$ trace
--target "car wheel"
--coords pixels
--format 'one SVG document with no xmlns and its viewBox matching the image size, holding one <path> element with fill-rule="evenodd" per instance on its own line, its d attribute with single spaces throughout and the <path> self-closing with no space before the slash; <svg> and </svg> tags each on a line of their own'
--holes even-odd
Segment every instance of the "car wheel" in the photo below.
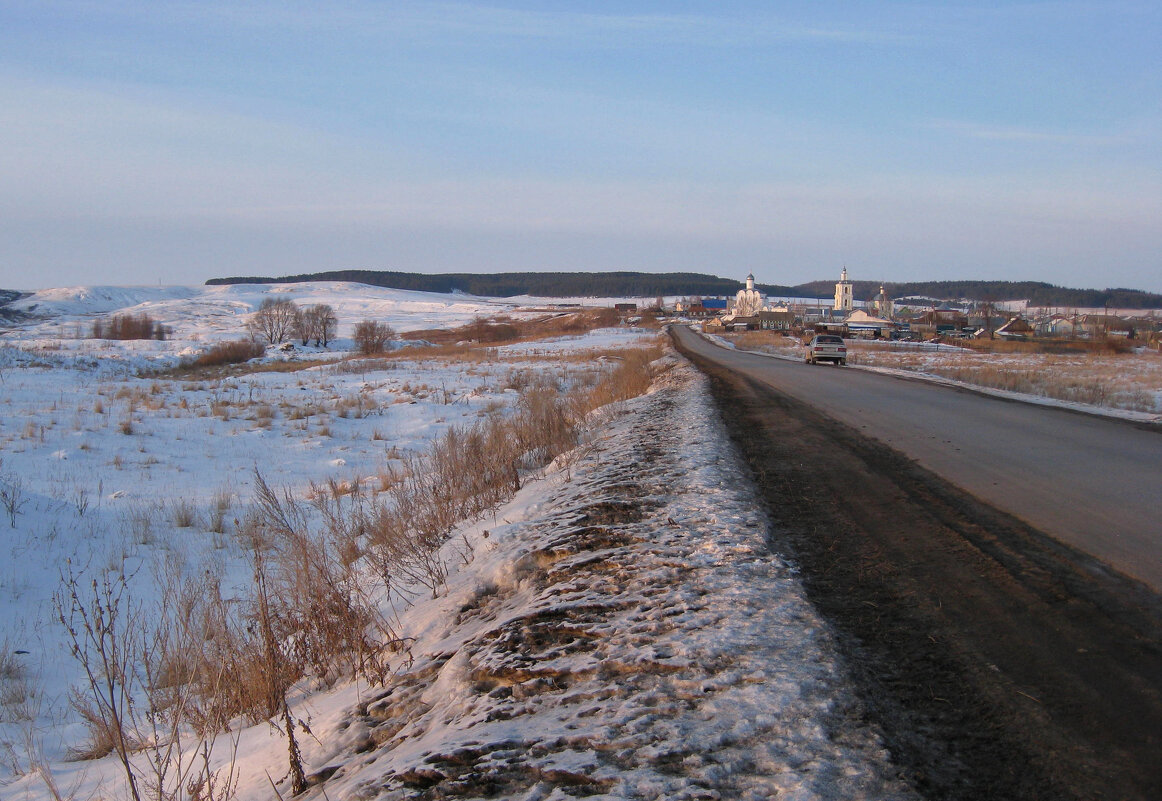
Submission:
<svg viewBox="0 0 1162 801">
<path fill-rule="evenodd" d="M 846 366 L 846 360 L 844 359 L 842 359 L 837 363 L 841 366 Z"/>
</svg>

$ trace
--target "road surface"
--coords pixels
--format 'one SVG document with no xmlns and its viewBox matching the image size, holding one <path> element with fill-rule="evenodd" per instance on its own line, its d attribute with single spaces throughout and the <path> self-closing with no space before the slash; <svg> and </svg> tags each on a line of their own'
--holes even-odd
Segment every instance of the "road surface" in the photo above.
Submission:
<svg viewBox="0 0 1162 801">
<path fill-rule="evenodd" d="M 815 367 L 722 349 L 681 328 L 673 330 L 679 346 L 707 375 L 727 429 L 747 460 L 769 515 L 771 548 L 796 564 L 810 600 L 827 620 L 864 707 L 851 711 L 878 726 L 900 774 L 926 799 L 1031 801 L 1162 800 L 1162 599 L 1156 546 L 1161 435 L 1140 427 L 842 367 Z"/>
<path fill-rule="evenodd" d="M 1162 590 L 1162 426 L 1130 423 L 1012 401 L 922 381 L 902 379 L 862 370 L 805 364 L 720 348 L 682 326 L 673 329 L 682 346 L 806 403 L 884 443 L 989 504 L 1151 586 L 1156 592 Z"/>
</svg>

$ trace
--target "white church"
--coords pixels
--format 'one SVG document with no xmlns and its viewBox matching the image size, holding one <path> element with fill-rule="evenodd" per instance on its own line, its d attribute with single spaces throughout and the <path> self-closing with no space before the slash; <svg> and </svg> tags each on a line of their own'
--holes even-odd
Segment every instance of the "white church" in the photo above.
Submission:
<svg viewBox="0 0 1162 801">
<path fill-rule="evenodd" d="M 850 334 L 860 335 L 885 336 L 899 325 L 893 321 L 894 305 L 882 283 L 878 295 L 859 309 L 855 309 L 853 294 L 853 284 L 848 278 L 845 265 L 841 274 L 840 281 L 836 283 L 832 315 L 843 319 Z"/>
<path fill-rule="evenodd" d="M 864 330 L 882 333 L 899 326 L 893 321 L 894 305 L 883 285 L 874 299 L 856 308 L 853 282 L 848 278 L 847 266 L 843 266 L 839 281 L 835 285 L 833 304 L 829 314 L 825 307 L 817 308 L 817 317 L 811 318 L 804 308 L 798 311 L 806 321 L 824 319 L 834 323 L 844 322 L 853 330 Z M 761 312 L 791 312 L 786 304 L 773 308 L 763 293 L 756 288 L 753 273 L 747 275 L 744 289 L 739 290 L 729 304 L 728 313 L 720 319 L 723 324 L 729 325 L 741 322 L 743 318 L 754 318 Z"/>
<path fill-rule="evenodd" d="M 752 317 L 765 308 L 766 300 L 762 293 L 755 288 L 755 281 L 753 273 L 747 275 L 745 288 L 738 291 L 736 295 L 732 310 L 732 314 L 737 317 Z"/>
<path fill-rule="evenodd" d="M 854 310 L 853 284 L 848 278 L 846 266 L 844 266 L 842 270 L 840 281 L 835 284 L 835 291 L 833 309 L 837 316 L 842 316 L 850 314 Z"/>
</svg>

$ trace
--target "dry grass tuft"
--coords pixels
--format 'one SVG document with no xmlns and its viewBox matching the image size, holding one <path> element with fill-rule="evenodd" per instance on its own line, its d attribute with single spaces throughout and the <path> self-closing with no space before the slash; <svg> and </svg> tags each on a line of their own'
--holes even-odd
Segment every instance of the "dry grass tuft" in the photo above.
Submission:
<svg viewBox="0 0 1162 801">
<path fill-rule="evenodd" d="M 175 526 L 179 528 L 188 528 L 192 527 L 196 524 L 198 517 L 193 504 L 189 500 L 179 498 L 172 503 L 172 520 Z"/>
<path fill-rule="evenodd" d="M 199 355 L 186 366 L 194 368 L 202 368 L 243 363 L 251 359 L 264 356 L 266 348 L 262 343 L 254 339 L 239 339 L 215 344 L 207 351 Z"/>
<path fill-rule="evenodd" d="M 1105 407 L 1152 413 L 1162 411 L 1162 356 L 1149 352 L 1127 353 L 1084 351 L 1061 353 L 1040 352 L 1021 348 L 1022 343 L 1005 343 L 1012 347 L 1002 351 L 977 350 L 959 348 L 938 352 L 854 343 L 848 350 L 851 363 L 894 368 L 929 374 L 977 386 Z"/>
<path fill-rule="evenodd" d="M 401 334 L 401 339 L 416 340 L 442 345 L 474 343 L 481 345 L 508 343 L 583 334 L 598 328 L 618 326 L 620 319 L 616 311 L 608 308 L 542 315 L 534 319 L 516 320 L 503 315 L 492 319 L 479 318 L 463 326 L 449 329 L 428 329 Z"/>
</svg>

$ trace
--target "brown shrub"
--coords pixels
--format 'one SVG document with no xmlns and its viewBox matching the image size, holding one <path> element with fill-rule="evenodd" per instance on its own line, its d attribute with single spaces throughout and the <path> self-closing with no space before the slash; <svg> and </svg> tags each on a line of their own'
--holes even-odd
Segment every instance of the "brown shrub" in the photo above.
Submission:
<svg viewBox="0 0 1162 801">
<path fill-rule="evenodd" d="M 551 383 L 539 381 L 524 387 L 515 411 L 509 416 L 492 416 L 468 427 L 452 427 L 423 454 L 405 459 L 402 467 L 390 467 L 380 479 L 387 498 L 375 504 L 367 518 L 368 556 L 376 572 L 389 587 L 399 583 L 424 586 L 435 596 L 446 578 L 448 569 L 440 548 L 459 522 L 485 514 L 510 498 L 520 487 L 522 470 L 536 470 L 578 445 L 585 416 L 597 406 L 630 398 L 647 390 L 652 379 L 650 362 L 660 354 L 659 348 L 617 352 L 618 364 L 594 387 L 579 388 L 571 394 L 563 394 Z"/>
<path fill-rule="evenodd" d="M 196 367 L 206 367 L 242 363 L 265 354 L 265 345 L 254 339 L 240 339 L 217 343 L 192 361 L 189 366 Z"/>
<path fill-rule="evenodd" d="M 659 347 L 623 351 L 616 367 L 592 389 L 588 401 L 589 410 L 610 403 L 627 400 L 647 391 L 652 381 L 653 376 L 650 370 L 650 364 L 662 354 Z"/>
<path fill-rule="evenodd" d="M 164 340 L 168 333 L 166 327 L 156 321 L 146 313 L 135 315 L 115 315 L 105 320 L 95 320 L 92 325 L 91 334 L 92 338 L 116 340 L 136 340 L 151 339 Z"/>
<path fill-rule="evenodd" d="M 363 355 L 373 355 L 383 353 L 386 347 L 386 343 L 396 336 L 394 330 L 387 324 L 371 320 L 363 320 L 356 325 L 353 332 L 353 341 L 359 353 Z"/>
</svg>

